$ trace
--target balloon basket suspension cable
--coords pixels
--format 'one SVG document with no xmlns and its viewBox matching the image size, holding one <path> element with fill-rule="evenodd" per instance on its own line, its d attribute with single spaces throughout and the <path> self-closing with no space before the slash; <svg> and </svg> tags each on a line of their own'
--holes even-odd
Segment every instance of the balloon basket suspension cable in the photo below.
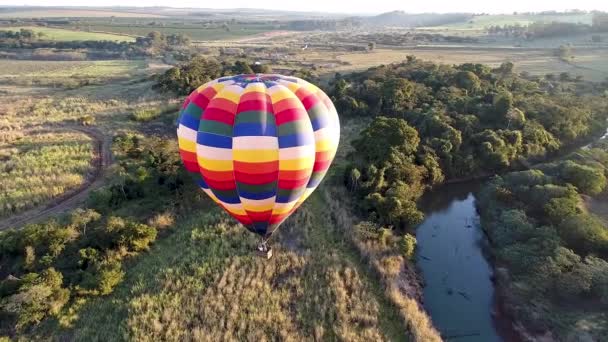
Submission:
<svg viewBox="0 0 608 342">
<path fill-rule="evenodd" d="M 270 259 L 272 256 L 272 249 L 268 244 L 268 238 L 266 237 L 261 237 L 260 242 L 257 247 L 256 249 L 256 253 L 258 256 L 266 259 Z"/>
</svg>

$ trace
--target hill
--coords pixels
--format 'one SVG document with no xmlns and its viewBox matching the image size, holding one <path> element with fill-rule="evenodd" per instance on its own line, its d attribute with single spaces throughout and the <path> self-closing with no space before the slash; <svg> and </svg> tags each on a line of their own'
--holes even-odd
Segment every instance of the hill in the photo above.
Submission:
<svg viewBox="0 0 608 342">
<path fill-rule="evenodd" d="M 436 14 L 438 13 L 409 14 L 402 11 L 391 11 L 371 17 L 365 18 L 364 22 L 376 26 L 392 26 L 409 27 L 432 26 L 436 26 L 465 21 L 472 17 L 472 14 L 462 13 Z"/>
</svg>

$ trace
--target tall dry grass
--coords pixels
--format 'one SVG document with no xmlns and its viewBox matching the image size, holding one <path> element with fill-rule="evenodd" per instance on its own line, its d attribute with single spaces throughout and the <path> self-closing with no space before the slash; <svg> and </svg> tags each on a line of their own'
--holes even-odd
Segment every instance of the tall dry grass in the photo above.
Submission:
<svg viewBox="0 0 608 342">
<path fill-rule="evenodd" d="M 0 207 L 0 217 L 10 215 L 27 209 L 53 199 L 81 185 L 85 182 L 88 173 L 93 170 L 91 163 L 93 155 L 93 149 L 91 139 L 82 133 L 58 132 L 52 133 L 32 133 L 22 137 L 12 139 L 8 142 L 0 143 Z"/>
<path fill-rule="evenodd" d="M 442 341 L 440 334 L 434 327 L 430 318 L 418 302 L 417 297 L 420 292 L 419 283 L 413 265 L 409 264 L 399 246 L 402 238 L 394 235 L 388 230 L 384 230 L 372 223 L 366 222 L 358 222 L 349 207 L 348 194 L 341 188 L 330 186 L 322 190 L 327 209 L 335 223 L 352 241 L 361 255 L 368 261 L 371 268 L 381 276 L 385 294 L 398 309 L 402 320 L 408 328 L 412 337 L 415 341 L 426 342 Z"/>
</svg>

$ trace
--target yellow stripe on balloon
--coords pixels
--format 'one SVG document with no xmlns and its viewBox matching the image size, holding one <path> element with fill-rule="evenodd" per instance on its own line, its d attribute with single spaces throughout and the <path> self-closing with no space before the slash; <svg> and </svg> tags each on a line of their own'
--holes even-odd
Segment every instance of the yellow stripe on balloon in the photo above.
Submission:
<svg viewBox="0 0 608 342">
<path fill-rule="evenodd" d="M 263 212 L 271 210 L 274 206 L 274 203 L 269 203 L 261 205 L 254 205 L 250 203 L 247 202 L 246 199 L 241 198 L 241 200 L 243 204 L 243 206 L 246 211 L 255 212 Z"/>
<path fill-rule="evenodd" d="M 196 145 L 197 145 L 195 141 L 193 141 L 180 137 L 178 137 L 178 145 L 180 149 L 185 151 L 192 152 L 196 152 Z"/>
<path fill-rule="evenodd" d="M 273 209 L 272 214 L 275 215 L 279 215 L 288 213 L 297 203 L 299 201 L 291 201 L 293 202 L 285 203 L 276 203 Z"/>
<path fill-rule="evenodd" d="M 233 159 L 236 161 L 246 162 L 253 163 L 258 163 L 274 161 L 278 160 L 279 154 L 278 148 L 271 150 L 233 150 L 232 153 Z"/>
<path fill-rule="evenodd" d="M 271 94 L 271 100 L 273 104 L 285 99 L 292 98 L 297 98 L 294 93 L 287 88 L 283 86 L 277 86 L 279 85 L 272 87 L 276 90 Z"/>
<path fill-rule="evenodd" d="M 201 167 L 210 171 L 229 171 L 233 170 L 233 161 L 231 160 L 219 160 L 209 159 L 203 158 L 199 156 L 197 159 L 198 163 Z"/>
<path fill-rule="evenodd" d="M 311 168 L 314 163 L 315 159 L 314 155 L 313 157 L 308 157 L 296 159 L 286 160 L 280 160 L 279 163 L 279 170 L 300 170 L 304 169 Z"/>
<path fill-rule="evenodd" d="M 220 99 L 218 98 L 226 99 L 236 104 L 239 103 L 241 95 L 243 88 L 242 88 L 238 86 L 228 86 L 219 91 L 218 94 L 213 98 L 216 99 Z"/>
<path fill-rule="evenodd" d="M 325 139 L 317 141 L 316 140 L 315 148 L 317 152 L 326 151 L 333 149 L 335 146 L 333 139 Z"/>
<path fill-rule="evenodd" d="M 240 203 L 235 204 L 222 202 L 221 199 L 220 201 L 225 209 L 231 213 L 237 215 L 247 215 L 246 211 Z"/>
<path fill-rule="evenodd" d="M 256 92 L 265 93 L 266 91 L 266 87 L 263 82 L 262 84 L 261 82 L 259 83 L 252 83 L 248 84 L 244 91 L 244 93 Z"/>
</svg>

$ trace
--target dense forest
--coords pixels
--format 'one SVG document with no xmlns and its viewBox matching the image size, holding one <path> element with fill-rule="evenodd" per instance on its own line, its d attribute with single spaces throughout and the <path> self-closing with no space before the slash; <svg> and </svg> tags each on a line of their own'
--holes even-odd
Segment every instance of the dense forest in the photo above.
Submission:
<svg viewBox="0 0 608 342">
<path fill-rule="evenodd" d="M 541 78 L 524 77 L 514 72 L 513 63 L 506 63 L 495 69 L 480 64 L 440 65 L 411 58 L 402 63 L 378 67 L 345 76 L 337 75 L 329 91 L 342 117 L 347 120 L 373 120 L 353 142 L 354 151 L 350 155 L 351 164 L 344 170 L 344 182 L 353 193 L 360 198 L 361 207 L 384 225 L 403 228 L 418 224 L 424 216 L 416 207 L 416 202 L 425 189 L 449 180 L 456 180 L 477 175 L 488 175 L 526 166 L 528 160 L 541 160 L 565 147 L 577 144 L 605 130 L 608 113 L 608 100 L 603 93 L 607 85 L 592 85 L 571 79 L 566 73 L 556 81 L 553 77 Z"/>
<path fill-rule="evenodd" d="M 482 227 L 486 231 L 492 246 L 491 251 L 497 262 L 497 278 L 500 289 L 504 292 L 505 307 L 512 316 L 536 332 L 542 332 L 548 329 L 564 340 L 581 340 L 575 322 L 584 320 L 591 323 L 585 328 L 593 341 L 608 336 L 607 316 L 608 306 L 608 234 L 605 221 L 588 210 L 589 195 L 597 195 L 605 190 L 607 184 L 608 152 L 606 141 L 602 141 L 589 149 L 583 149 L 555 162 L 537 165 L 531 170 L 509 173 L 501 177 L 497 177 L 484 188 L 477 203 L 482 215 Z"/>
</svg>

